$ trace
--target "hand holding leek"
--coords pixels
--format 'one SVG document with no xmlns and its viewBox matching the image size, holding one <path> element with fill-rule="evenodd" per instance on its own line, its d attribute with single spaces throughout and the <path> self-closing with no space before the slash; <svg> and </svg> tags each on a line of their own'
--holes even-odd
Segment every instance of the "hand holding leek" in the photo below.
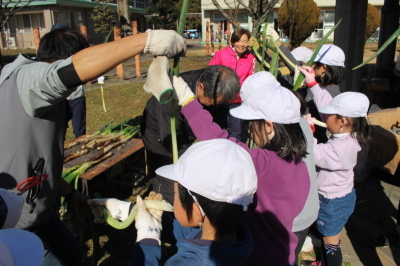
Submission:
<svg viewBox="0 0 400 266">
<path fill-rule="evenodd" d="M 176 96 L 178 100 L 178 105 L 183 107 L 196 97 L 195 96 L 185 81 L 180 77 L 173 76 L 173 85 L 175 90 Z"/>
<path fill-rule="evenodd" d="M 138 213 L 137 211 L 135 226 L 137 230 L 137 242 L 144 239 L 154 239 L 158 241 L 159 245 L 161 245 L 160 239 L 162 227 L 161 223 L 161 219 L 162 211 L 158 210 L 151 211 L 146 209 L 146 205 L 139 195 L 137 198 Z"/>
<path fill-rule="evenodd" d="M 88 200 L 88 204 L 98 206 L 105 206 L 113 218 L 119 221 L 123 221 L 127 219 L 128 218 L 131 202 L 127 202 L 118 200 L 114 198 L 108 198 L 106 199 L 96 199 Z M 101 210 L 100 212 L 98 207 L 96 208 L 97 207 L 93 208 L 93 213 L 95 216 L 95 223 L 100 223 L 104 222 L 103 216 Z"/>
<path fill-rule="evenodd" d="M 134 205 L 131 211 L 129 213 L 131 202 L 127 202 L 116 200 L 118 199 L 112 199 L 112 204 L 106 204 L 107 200 L 111 199 L 98 199 L 94 199 L 87 202 L 92 206 L 92 211 L 95 216 L 95 223 L 107 222 L 108 224 L 117 229 L 124 229 L 128 227 L 135 219 L 137 215 L 139 207 L 139 204 Z M 154 210 L 163 211 L 173 211 L 172 205 L 163 201 L 153 200 L 144 200 L 145 207 L 153 212 Z M 119 217 L 119 220 L 115 219 Z M 114 202 L 118 201 L 118 203 Z M 110 213 L 113 212 L 113 214 Z"/>
</svg>

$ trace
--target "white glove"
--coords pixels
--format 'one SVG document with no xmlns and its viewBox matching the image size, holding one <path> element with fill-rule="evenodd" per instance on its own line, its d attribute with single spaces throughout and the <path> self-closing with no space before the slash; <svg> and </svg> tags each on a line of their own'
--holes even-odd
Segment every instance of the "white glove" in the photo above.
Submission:
<svg viewBox="0 0 400 266">
<path fill-rule="evenodd" d="M 184 38 L 176 32 L 172 30 L 152 30 L 148 29 L 147 31 L 148 35 L 146 43 L 144 50 L 144 53 L 149 53 L 155 56 L 166 56 L 170 58 L 180 53 L 185 54 L 187 49 Z"/>
<path fill-rule="evenodd" d="M 160 237 L 162 228 L 161 219 L 162 211 L 155 212 L 149 213 L 146 208 L 145 204 L 140 196 L 137 196 L 136 203 L 138 206 L 138 211 L 135 220 L 135 226 L 137 230 L 137 242 L 143 239 L 154 239 L 158 241 L 159 245 L 161 245 Z"/>
<path fill-rule="evenodd" d="M 93 206 L 93 205 L 105 206 L 110 213 L 112 217 L 120 221 L 122 221 L 126 220 L 129 215 L 129 211 L 131 204 L 131 202 L 127 202 L 118 200 L 114 198 L 106 198 L 104 199 L 94 199 L 88 200 L 88 204 Z M 96 206 L 92 209 L 92 211 L 95 216 L 95 223 L 99 223 L 104 222 L 104 219 L 102 218 L 103 214 L 100 208 L 96 208 Z"/>
<path fill-rule="evenodd" d="M 194 98 L 194 95 L 190 88 L 184 80 L 180 77 L 173 76 L 173 84 L 176 94 L 175 96 L 178 98 L 178 104 L 179 106 L 183 106 L 186 105 L 189 99 Z"/>
<path fill-rule="evenodd" d="M 159 56 L 154 58 L 148 70 L 147 78 L 146 82 L 143 87 L 145 91 L 151 93 L 159 100 L 161 104 L 165 104 L 169 102 L 173 92 L 172 85 L 172 75 L 170 75 L 169 65 L 168 58 L 164 56 Z"/>
<path fill-rule="evenodd" d="M 266 35 L 271 39 L 276 42 L 280 38 L 278 34 L 273 28 L 268 26 L 266 31 Z"/>
<path fill-rule="evenodd" d="M 397 58 L 396 68 L 398 72 L 399 70 L 400 72 L 400 54 Z"/>
</svg>

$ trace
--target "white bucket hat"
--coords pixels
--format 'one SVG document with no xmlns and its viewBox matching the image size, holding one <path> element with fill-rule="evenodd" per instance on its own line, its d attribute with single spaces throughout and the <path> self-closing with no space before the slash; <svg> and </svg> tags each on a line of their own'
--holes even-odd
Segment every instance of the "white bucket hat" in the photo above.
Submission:
<svg viewBox="0 0 400 266">
<path fill-rule="evenodd" d="M 281 87 L 281 85 L 271 73 L 265 71 L 261 71 L 254 74 L 252 75 L 245 80 L 242 85 L 240 91 L 240 95 L 243 102 L 243 99 L 247 99 L 252 92 L 258 89 L 265 89 L 265 87 L 271 88 L 276 88 Z M 257 74 L 256 78 L 253 77 Z"/>
<path fill-rule="evenodd" d="M 243 102 L 239 107 L 230 110 L 231 115 L 238 118 L 246 120 L 260 120 L 258 119 L 268 120 L 275 123 L 285 124 L 298 123 L 300 119 L 300 103 L 297 97 L 290 91 L 279 84 L 279 83 L 271 73 L 265 71 L 261 71 L 254 74 L 246 79 L 241 88 L 240 95 Z"/>
<path fill-rule="evenodd" d="M 34 266 L 38 266 L 42 265 L 43 260 L 44 256 L 44 248 L 42 242 L 39 237 L 32 233 L 27 231 L 13 228 L 10 229 L 0 230 L 0 265 L 4 265 L 23 266 L 27 265 Z"/>
<path fill-rule="evenodd" d="M 6 215 L 4 222 L 5 223 L 2 223 L 1 216 L 0 218 L 0 229 L 3 229 L 14 228 L 18 221 L 21 215 L 22 209 L 24 203 L 24 199 L 22 197 L 15 194 L 4 189 L 0 188 L 0 217 L 1 215 Z"/>
<path fill-rule="evenodd" d="M 215 139 L 196 143 L 189 147 L 179 159 L 177 164 L 167 165 L 157 169 L 156 172 L 159 175 L 177 182 L 186 188 L 213 201 L 230 203 L 244 206 L 246 210 L 246 206 L 253 202 L 253 195 L 257 188 L 257 177 L 255 168 L 251 157 L 247 151 L 234 142 L 224 139 Z"/>
<path fill-rule="evenodd" d="M 299 61 L 304 62 L 308 62 L 308 61 L 311 57 L 313 53 L 314 52 L 310 49 L 306 47 L 298 47 L 291 51 L 291 53 L 296 60 Z"/>
<path fill-rule="evenodd" d="M 344 61 L 345 63 L 345 55 L 342 49 L 335 45 L 331 44 L 326 44 L 322 46 L 314 60 L 314 62 L 320 62 L 327 65 L 334 66 L 340 66 L 344 67 L 345 66 Z M 308 62 L 311 57 L 311 54 L 310 56 L 307 60 Z"/>
<path fill-rule="evenodd" d="M 357 117 L 363 117 L 367 116 L 369 105 L 369 100 L 366 95 L 358 92 L 345 92 L 338 95 L 334 98 L 332 100 L 329 104 L 317 110 L 321 113 L 328 114 L 337 114 L 343 116 L 356 118 Z"/>
</svg>

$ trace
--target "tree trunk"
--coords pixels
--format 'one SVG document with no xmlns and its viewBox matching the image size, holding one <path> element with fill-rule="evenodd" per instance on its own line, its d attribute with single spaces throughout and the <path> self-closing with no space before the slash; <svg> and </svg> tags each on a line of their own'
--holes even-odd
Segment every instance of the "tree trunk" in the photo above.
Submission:
<svg viewBox="0 0 400 266">
<path fill-rule="evenodd" d="M 128 0 L 117 0 L 117 11 L 119 19 L 119 25 L 122 31 L 123 36 L 125 37 L 132 34 L 131 23 L 131 21 L 129 9 Z"/>
</svg>

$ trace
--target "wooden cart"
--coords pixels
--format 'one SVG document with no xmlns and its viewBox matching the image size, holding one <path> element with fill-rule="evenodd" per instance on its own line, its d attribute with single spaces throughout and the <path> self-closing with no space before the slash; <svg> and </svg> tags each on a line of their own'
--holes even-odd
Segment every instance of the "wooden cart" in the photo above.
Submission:
<svg viewBox="0 0 400 266">
<path fill-rule="evenodd" d="M 106 184 L 108 185 L 110 180 L 115 179 L 128 169 L 136 169 L 144 174 L 144 146 L 142 140 L 133 138 L 124 144 L 123 148 L 119 150 L 115 148 L 110 151 L 114 154 L 109 158 L 90 168 L 83 174 L 80 177 L 82 188 L 82 192 L 87 194 L 95 192 L 99 189 L 103 189 Z M 87 154 L 72 160 L 68 162 L 64 163 L 64 169 L 89 161 L 102 151 L 94 150 Z M 65 151 L 65 156 L 67 156 L 80 148 L 79 145 Z M 123 183 L 127 186 L 131 185 L 131 189 L 134 186 L 128 182 Z M 120 183 L 123 181 L 117 181 Z"/>
</svg>

